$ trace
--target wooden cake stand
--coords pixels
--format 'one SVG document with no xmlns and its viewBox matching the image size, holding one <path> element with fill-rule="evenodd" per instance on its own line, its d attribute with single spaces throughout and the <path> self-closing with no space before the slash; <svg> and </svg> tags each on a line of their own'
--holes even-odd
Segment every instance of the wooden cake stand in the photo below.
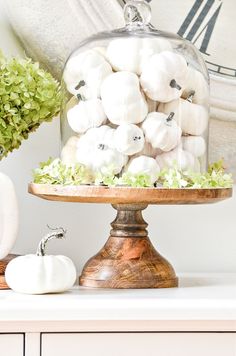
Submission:
<svg viewBox="0 0 236 356">
<path fill-rule="evenodd" d="M 140 188 L 118 187 L 112 188 L 100 186 L 64 186 L 33 184 L 29 184 L 29 193 L 44 199 L 55 201 L 89 203 L 111 203 L 113 208 L 117 210 L 117 215 L 115 220 L 111 224 L 112 228 L 110 236 L 102 249 L 85 264 L 79 282 L 81 286 L 101 288 L 166 288 L 178 286 L 178 279 L 171 264 L 156 251 L 148 237 L 147 224 L 143 219 L 142 212 L 149 204 L 165 205 L 188 204 L 204 204 L 213 203 L 224 200 L 232 196 L 232 189 L 173 189 L 151 188 Z"/>
</svg>

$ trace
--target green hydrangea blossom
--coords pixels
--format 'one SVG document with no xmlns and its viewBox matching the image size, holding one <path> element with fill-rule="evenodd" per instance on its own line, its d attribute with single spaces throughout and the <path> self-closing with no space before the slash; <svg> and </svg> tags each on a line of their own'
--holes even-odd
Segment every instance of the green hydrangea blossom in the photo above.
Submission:
<svg viewBox="0 0 236 356">
<path fill-rule="evenodd" d="M 218 170 L 209 168 L 209 170 L 205 173 L 199 173 L 188 171 L 180 171 L 176 168 L 172 168 L 170 169 L 162 171 L 159 178 L 159 182 L 161 183 L 164 188 L 193 188 L 197 189 L 206 188 L 228 188 L 232 187 L 233 183 L 232 175 L 227 173 L 222 169 Z"/>
<path fill-rule="evenodd" d="M 53 160 L 49 159 L 46 163 L 41 163 L 39 168 L 34 170 L 33 179 L 34 183 L 43 184 L 75 185 L 86 184 L 103 184 L 110 187 L 123 185 L 133 187 L 139 187 L 144 188 L 153 186 L 150 181 L 150 177 L 145 174 L 134 175 L 127 172 L 120 177 L 114 176 L 109 170 L 105 176 L 99 173 L 94 177 L 88 169 L 81 165 L 77 164 L 69 166 L 64 164 L 60 159 Z M 219 161 L 210 166 L 208 171 L 205 173 L 199 173 L 188 171 L 179 171 L 176 167 L 162 170 L 157 178 L 155 185 L 155 187 L 172 189 L 191 188 L 195 188 L 199 189 L 204 188 L 231 188 L 233 184 L 232 174 L 226 174 L 223 166 L 223 162 Z"/>
<path fill-rule="evenodd" d="M 153 185 L 151 182 L 150 177 L 146 174 L 135 174 L 135 175 L 128 172 L 126 172 L 118 179 L 117 183 L 120 185 L 124 185 L 132 187 L 152 187 Z"/>
<path fill-rule="evenodd" d="M 0 51 L 0 160 L 10 152 L 19 147 L 24 139 L 27 139 L 29 134 L 37 129 L 42 122 L 51 121 L 53 117 L 59 113 L 61 100 L 61 95 L 59 83 L 47 72 L 41 69 L 38 63 L 34 63 L 29 59 L 24 59 L 16 58 L 6 59 Z"/>
<path fill-rule="evenodd" d="M 73 185 L 90 184 L 95 181 L 90 171 L 83 166 L 78 164 L 72 165 L 67 165 L 63 163 L 59 158 L 54 160 L 50 157 L 49 160 L 45 162 L 40 163 L 39 167 L 33 171 L 33 179 L 34 183 L 43 184 Z"/>
</svg>

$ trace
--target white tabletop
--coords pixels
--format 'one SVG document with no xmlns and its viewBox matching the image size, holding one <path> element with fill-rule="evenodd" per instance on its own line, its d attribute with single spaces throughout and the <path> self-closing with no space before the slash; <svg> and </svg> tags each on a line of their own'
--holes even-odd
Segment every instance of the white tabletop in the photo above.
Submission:
<svg viewBox="0 0 236 356">
<path fill-rule="evenodd" d="M 180 287 L 168 289 L 117 290 L 99 289 L 89 289 L 77 287 L 63 294 L 40 295 L 27 295 L 19 294 L 9 290 L 4 291 L 0 291 L 0 321 L 57 321 L 108 320 L 212 320 L 232 320 L 236 321 L 236 274 L 213 274 L 203 275 L 195 274 L 185 275 L 180 276 Z"/>
</svg>

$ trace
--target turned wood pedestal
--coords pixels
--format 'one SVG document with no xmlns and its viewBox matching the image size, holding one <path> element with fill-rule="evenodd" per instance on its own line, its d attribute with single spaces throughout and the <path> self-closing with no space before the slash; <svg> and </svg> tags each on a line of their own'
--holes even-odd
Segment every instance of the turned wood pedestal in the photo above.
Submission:
<svg viewBox="0 0 236 356">
<path fill-rule="evenodd" d="M 48 200 L 70 202 L 111 203 L 113 208 L 117 210 L 117 215 L 115 220 L 111 224 L 112 228 L 110 236 L 102 249 L 85 264 L 79 282 L 81 286 L 101 288 L 169 288 L 178 286 L 178 279 L 173 268 L 169 262 L 157 252 L 149 239 L 147 231 L 147 223 L 143 220 L 142 211 L 150 204 L 166 204 L 170 205 L 183 204 L 204 204 L 217 202 L 228 198 L 232 196 L 232 189 L 172 189 L 150 188 L 140 188 L 118 187 L 112 188 L 96 186 L 64 186 L 29 184 L 29 193 Z"/>
<path fill-rule="evenodd" d="M 90 259 L 85 265 L 79 280 L 80 285 L 89 287 L 110 288 L 165 288 L 178 286 L 178 279 L 173 268 L 170 263 L 157 252 L 149 239 L 147 229 L 146 231 L 147 223 L 143 220 L 142 211 L 148 206 L 143 204 L 118 204 L 113 206 L 117 211 L 117 217 L 111 224 L 112 228 L 109 239 L 99 253 Z"/>
</svg>

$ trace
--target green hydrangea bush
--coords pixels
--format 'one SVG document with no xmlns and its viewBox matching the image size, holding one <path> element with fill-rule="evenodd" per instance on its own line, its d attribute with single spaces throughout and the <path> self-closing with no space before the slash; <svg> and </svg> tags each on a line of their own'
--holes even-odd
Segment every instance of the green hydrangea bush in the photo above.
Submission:
<svg viewBox="0 0 236 356">
<path fill-rule="evenodd" d="M 24 139 L 27 139 L 29 134 L 37 129 L 41 123 L 50 121 L 58 114 L 60 109 L 61 95 L 59 83 L 53 78 L 51 74 L 40 68 L 38 63 L 33 63 L 31 59 L 24 59 L 16 58 L 6 59 L 0 51 L 0 160 L 10 152 L 19 147 Z"/>
<path fill-rule="evenodd" d="M 157 178 L 155 185 L 151 184 L 149 176 L 144 174 L 135 175 L 125 172 L 120 178 L 108 172 L 105 176 L 99 173 L 94 177 L 87 168 L 79 164 L 69 165 L 64 164 L 59 158 L 54 160 L 50 158 L 49 160 L 40 164 L 39 168 L 35 169 L 33 173 L 33 182 L 39 184 L 71 185 L 92 184 L 98 185 L 102 184 L 110 187 L 119 186 L 125 186 L 145 188 L 152 187 L 173 189 L 190 188 L 202 189 L 207 188 L 231 188 L 233 184 L 232 175 L 225 172 L 223 161 L 217 162 L 209 166 L 208 171 L 204 173 L 199 173 L 188 171 L 182 171 L 176 168 L 165 169 L 161 171 Z"/>
</svg>

